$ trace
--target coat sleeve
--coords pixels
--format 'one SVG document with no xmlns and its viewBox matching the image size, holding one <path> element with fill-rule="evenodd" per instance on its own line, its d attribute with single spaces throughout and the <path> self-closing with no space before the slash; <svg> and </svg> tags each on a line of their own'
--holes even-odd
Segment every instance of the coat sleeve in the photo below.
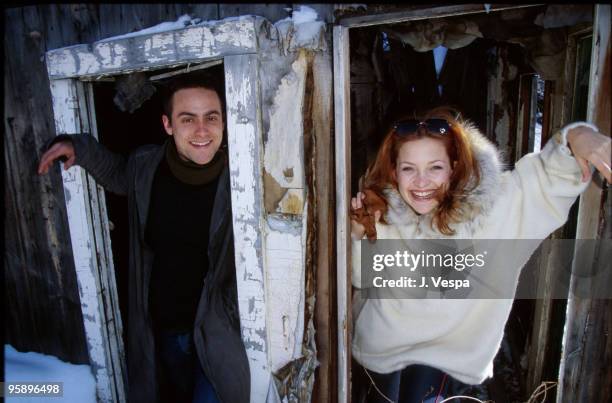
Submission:
<svg viewBox="0 0 612 403">
<path fill-rule="evenodd" d="M 517 216 L 518 222 L 516 237 L 528 239 L 541 239 L 545 238 L 566 222 L 571 207 L 577 198 L 588 186 L 588 182 L 581 182 L 581 169 L 567 146 L 564 134 L 567 130 L 560 130 L 547 143 L 541 152 L 526 155 L 515 164 L 515 168 L 510 174 L 511 187 L 520 204 Z"/>
<path fill-rule="evenodd" d="M 75 163 L 84 168 L 87 172 L 93 176 L 96 181 L 108 191 L 121 195 L 126 195 L 128 190 L 128 168 L 127 159 L 121 155 L 110 151 L 103 145 L 98 142 L 94 137 L 90 135 L 77 134 L 69 136 L 72 141 L 75 151 L 76 158 Z"/>
</svg>

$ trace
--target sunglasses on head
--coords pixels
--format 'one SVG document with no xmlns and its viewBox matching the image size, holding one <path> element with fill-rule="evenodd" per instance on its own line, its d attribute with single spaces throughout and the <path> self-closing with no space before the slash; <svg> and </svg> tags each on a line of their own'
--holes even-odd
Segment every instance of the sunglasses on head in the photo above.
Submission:
<svg viewBox="0 0 612 403">
<path fill-rule="evenodd" d="M 433 133 L 442 135 L 447 134 L 450 129 L 451 124 L 444 119 L 434 118 L 421 121 L 414 119 L 403 120 L 396 123 L 393 127 L 395 133 L 401 136 L 412 134 L 417 132 L 420 127 L 424 127 L 428 131 Z"/>
</svg>

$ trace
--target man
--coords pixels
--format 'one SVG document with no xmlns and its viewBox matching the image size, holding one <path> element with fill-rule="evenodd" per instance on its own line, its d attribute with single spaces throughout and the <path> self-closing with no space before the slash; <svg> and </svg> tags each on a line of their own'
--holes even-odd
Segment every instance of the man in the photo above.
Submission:
<svg viewBox="0 0 612 403">
<path fill-rule="evenodd" d="M 193 81 L 179 78 L 168 86 L 162 118 L 164 129 L 170 137 L 163 145 L 148 145 L 136 149 L 127 159 L 111 152 L 88 135 L 58 136 L 41 158 L 38 174 L 46 174 L 55 159 L 63 158 L 65 170 L 76 164 L 81 166 L 109 191 L 127 196 L 130 227 L 129 298 L 127 358 L 130 402 L 183 401 L 192 402 L 248 402 L 250 393 L 250 377 L 247 357 L 240 335 L 234 257 L 228 164 L 226 153 L 221 147 L 224 125 L 222 101 L 211 80 Z"/>
</svg>

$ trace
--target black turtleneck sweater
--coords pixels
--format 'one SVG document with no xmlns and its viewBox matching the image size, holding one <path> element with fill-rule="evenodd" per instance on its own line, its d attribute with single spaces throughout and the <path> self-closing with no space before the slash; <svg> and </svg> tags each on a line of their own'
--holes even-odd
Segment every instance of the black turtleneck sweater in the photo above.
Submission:
<svg viewBox="0 0 612 403">
<path fill-rule="evenodd" d="M 156 329 L 175 331 L 187 331 L 193 329 L 195 318 L 204 280 L 209 267 L 208 254 L 209 230 L 214 199 L 220 171 L 218 163 L 214 171 L 214 175 L 200 184 L 189 184 L 184 182 L 194 182 L 190 168 L 176 158 L 176 153 L 171 142 L 166 158 L 162 160 L 156 172 L 152 186 L 150 206 L 145 234 L 145 239 L 154 252 L 154 258 L 149 293 L 150 309 Z M 182 164 L 181 169 L 177 169 L 177 163 Z M 182 182 L 177 176 L 183 176 Z"/>
</svg>

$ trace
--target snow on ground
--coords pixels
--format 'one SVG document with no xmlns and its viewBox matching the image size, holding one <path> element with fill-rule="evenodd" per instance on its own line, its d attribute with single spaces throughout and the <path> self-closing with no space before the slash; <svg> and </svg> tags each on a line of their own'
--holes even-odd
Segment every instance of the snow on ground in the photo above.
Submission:
<svg viewBox="0 0 612 403">
<path fill-rule="evenodd" d="M 33 352 L 19 352 L 10 345 L 5 344 L 5 382 L 63 382 L 63 397 L 5 397 L 5 402 L 24 403 L 96 403 L 96 384 L 89 365 L 76 365 L 63 362 L 56 357 Z"/>
</svg>

